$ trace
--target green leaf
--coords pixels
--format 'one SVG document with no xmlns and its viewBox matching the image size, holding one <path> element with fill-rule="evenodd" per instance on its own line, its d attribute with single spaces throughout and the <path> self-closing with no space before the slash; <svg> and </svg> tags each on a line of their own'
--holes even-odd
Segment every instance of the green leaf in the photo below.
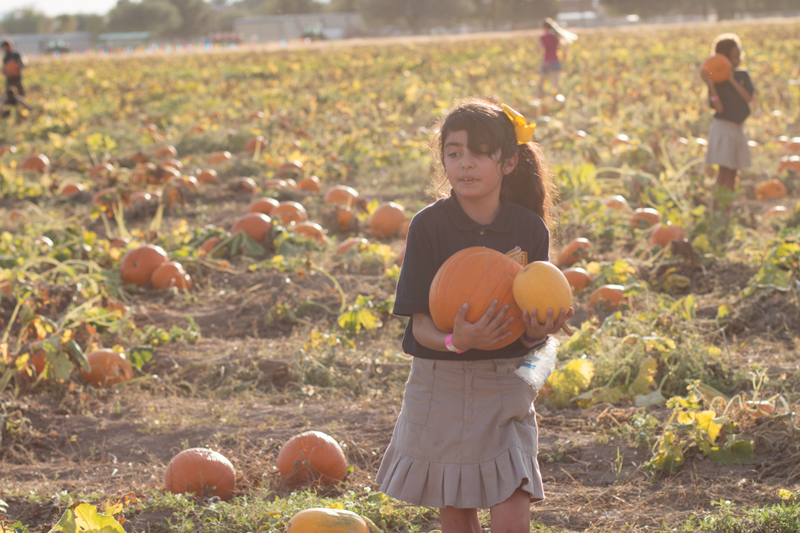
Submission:
<svg viewBox="0 0 800 533">
<path fill-rule="evenodd" d="M 138 346 L 131 348 L 128 352 L 127 357 L 131 365 L 139 370 L 141 370 L 146 364 L 152 360 L 153 354 L 153 349 L 149 346 Z"/>
<path fill-rule="evenodd" d="M 63 345 L 67 352 L 74 357 L 85 371 L 87 372 L 91 371 L 91 367 L 86 359 L 82 350 L 78 344 L 73 340 L 69 340 Z"/>
<path fill-rule="evenodd" d="M 655 380 L 658 364 L 658 359 L 651 357 L 644 360 L 640 365 L 638 375 L 631 384 L 628 391 L 630 395 L 641 395 L 648 394 L 654 391 L 657 387 Z"/>
<path fill-rule="evenodd" d="M 570 399 L 578 395 L 580 392 L 588 387 L 594 375 L 594 366 L 592 362 L 584 359 L 576 359 L 571 361 L 562 369 L 554 370 L 547 382 L 554 392 L 548 397 L 548 401 L 555 406 L 561 408 L 568 406 Z"/>
<path fill-rule="evenodd" d="M 378 316 L 368 309 L 359 309 L 343 313 L 339 318 L 338 323 L 341 328 L 347 331 L 355 333 L 360 331 L 362 328 L 367 330 L 376 329 L 382 326 L 382 323 Z"/>
<path fill-rule="evenodd" d="M 69 533 L 125 533 L 123 527 L 113 516 L 109 516 L 98 513 L 96 508 L 92 505 L 87 503 L 77 503 L 66 510 L 64 514 L 59 521 L 48 533 L 60 532 Z"/>
</svg>

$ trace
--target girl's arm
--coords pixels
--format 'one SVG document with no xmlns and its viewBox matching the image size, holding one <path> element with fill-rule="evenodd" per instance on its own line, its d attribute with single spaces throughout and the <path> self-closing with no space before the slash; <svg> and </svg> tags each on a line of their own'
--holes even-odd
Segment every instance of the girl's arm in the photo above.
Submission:
<svg viewBox="0 0 800 533">
<path fill-rule="evenodd" d="M 465 318 L 469 304 L 465 304 L 458 310 L 451 339 L 451 344 L 461 351 L 477 348 L 486 348 L 508 337 L 512 332 L 506 331 L 513 320 L 513 317 L 505 318 L 509 307 L 505 306 L 496 312 L 498 303 L 495 299 L 490 305 L 485 314 L 475 323 L 466 322 Z M 430 315 L 418 313 L 413 315 L 413 334 L 417 342 L 430 349 L 440 351 L 447 351 L 445 339 L 449 333 L 443 332 L 437 328 Z"/>
<path fill-rule="evenodd" d="M 733 86 L 737 92 L 745 102 L 749 104 L 753 100 L 753 95 L 749 93 L 746 89 L 739 84 L 736 80 L 734 76 L 734 72 L 732 71 L 730 76 L 728 80 Z"/>
<path fill-rule="evenodd" d="M 724 107 L 717 93 L 714 82 L 711 79 L 708 73 L 701 69 L 699 74 L 708 87 L 708 88 L 712 104 L 716 112 L 720 113 L 724 112 Z"/>
</svg>

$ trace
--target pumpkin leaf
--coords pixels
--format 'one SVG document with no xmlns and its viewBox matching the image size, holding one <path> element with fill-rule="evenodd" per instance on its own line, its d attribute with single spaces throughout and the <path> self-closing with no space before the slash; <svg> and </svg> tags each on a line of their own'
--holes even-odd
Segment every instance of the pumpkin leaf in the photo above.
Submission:
<svg viewBox="0 0 800 533">
<path fill-rule="evenodd" d="M 651 357 L 644 360 L 640 365 L 638 374 L 629 387 L 628 392 L 632 395 L 641 395 L 648 394 L 654 391 L 657 387 L 656 383 L 654 378 L 656 374 L 658 365 L 658 359 Z"/>
<path fill-rule="evenodd" d="M 548 383 L 552 389 L 552 394 L 548 397 L 548 401 L 553 405 L 560 408 L 567 407 L 571 398 L 577 396 L 580 392 L 588 387 L 594 375 L 594 366 L 592 362 L 584 359 L 576 359 L 567 363 L 563 369 L 554 370 L 548 379 Z"/>
<path fill-rule="evenodd" d="M 710 443 L 714 444 L 724 424 L 717 421 L 716 413 L 712 410 L 705 410 L 707 411 L 702 411 L 696 414 L 697 425 L 699 429 L 707 433 Z"/>
<path fill-rule="evenodd" d="M 84 502 L 80 502 L 67 509 L 59 521 L 48 533 L 62 532 L 67 533 L 125 533 L 123 527 L 113 516 L 109 516 L 99 513 L 93 505 Z"/>
</svg>

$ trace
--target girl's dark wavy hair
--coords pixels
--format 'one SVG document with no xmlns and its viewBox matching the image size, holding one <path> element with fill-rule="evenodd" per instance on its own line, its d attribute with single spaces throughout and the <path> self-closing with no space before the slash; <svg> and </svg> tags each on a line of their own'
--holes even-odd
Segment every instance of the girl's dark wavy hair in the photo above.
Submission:
<svg viewBox="0 0 800 533">
<path fill-rule="evenodd" d="M 538 214 L 550 228 L 556 222 L 553 213 L 557 194 L 557 190 L 540 145 L 535 142 L 518 145 L 513 124 L 501 107 L 489 100 L 472 98 L 460 101 L 438 123 L 430 147 L 434 159 L 440 162 L 439 177 L 435 185 L 438 195 L 443 196 L 448 183 L 444 168 L 444 143 L 449 133 L 457 131 L 466 131 L 468 136 L 468 147 L 472 153 L 490 155 L 500 151 L 498 165 L 514 155 L 518 154 L 518 162 L 514 170 L 503 177 L 502 190 L 506 192 L 510 200 Z"/>
</svg>

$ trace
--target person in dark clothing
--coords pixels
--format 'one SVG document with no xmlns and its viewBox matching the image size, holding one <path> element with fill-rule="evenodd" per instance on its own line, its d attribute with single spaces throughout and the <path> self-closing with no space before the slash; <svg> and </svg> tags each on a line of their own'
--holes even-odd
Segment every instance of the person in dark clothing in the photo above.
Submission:
<svg viewBox="0 0 800 533">
<path fill-rule="evenodd" d="M 22 84 L 22 72 L 27 66 L 27 58 L 21 53 L 15 50 L 12 39 L 6 39 L 0 43 L 3 53 L 3 72 L 6 78 L 6 88 L 5 93 L 0 99 L 0 109 L 2 109 L 2 117 L 5 118 L 10 115 L 10 110 L 5 107 L 14 107 L 18 104 L 22 105 L 25 109 L 30 109 L 25 100 L 25 90 Z"/>
</svg>

